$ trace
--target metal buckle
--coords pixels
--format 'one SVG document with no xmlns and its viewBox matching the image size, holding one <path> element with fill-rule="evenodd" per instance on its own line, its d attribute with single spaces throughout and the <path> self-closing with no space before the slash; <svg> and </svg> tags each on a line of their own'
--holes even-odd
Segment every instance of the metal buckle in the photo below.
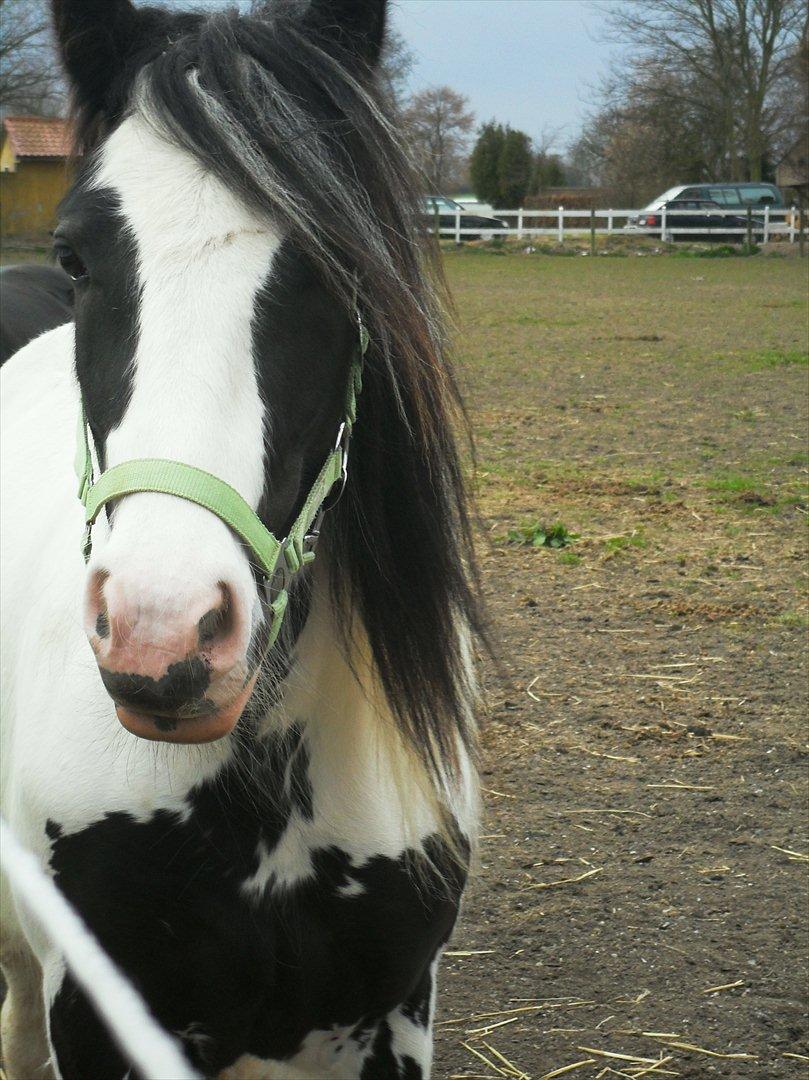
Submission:
<svg viewBox="0 0 809 1080">
<path fill-rule="evenodd" d="M 285 557 L 285 552 L 288 542 L 288 537 L 281 544 L 272 577 L 264 575 L 263 585 L 266 601 L 270 606 L 282 592 L 288 591 L 292 578 L 292 574 Z"/>
<path fill-rule="evenodd" d="M 351 435 L 351 430 L 345 421 L 340 425 L 333 449 L 341 451 L 341 471 L 340 476 L 324 500 L 316 518 L 318 533 L 323 514 L 330 510 L 338 503 L 344 492 L 347 483 L 348 473 L 349 448 Z M 310 529 L 310 533 L 315 530 Z"/>
<path fill-rule="evenodd" d="M 324 506 L 320 507 L 309 529 L 303 538 L 302 545 L 304 556 L 309 555 L 313 557 L 316 545 L 319 538 L 323 519 L 325 512 Z M 304 565 L 312 560 L 304 558 Z"/>
</svg>

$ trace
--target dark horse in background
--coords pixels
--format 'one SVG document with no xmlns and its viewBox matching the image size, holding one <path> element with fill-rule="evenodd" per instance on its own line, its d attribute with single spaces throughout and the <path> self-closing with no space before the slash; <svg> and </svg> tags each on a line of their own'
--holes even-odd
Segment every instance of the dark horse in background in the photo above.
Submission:
<svg viewBox="0 0 809 1080">
<path fill-rule="evenodd" d="M 71 88 L 81 168 L 61 208 L 53 249 L 75 288 L 75 319 L 34 339 L 2 368 L 2 606 L 2 813 L 201 1073 L 224 1080 L 424 1080 L 430 1072 L 438 964 L 459 910 L 477 830 L 473 646 L 481 627 L 463 474 L 455 442 L 459 400 L 445 347 L 439 274 L 421 237 L 419 189 L 376 79 L 386 20 L 386 0 L 277 0 L 260 17 L 219 10 L 173 12 L 120 0 L 52 0 L 57 36 Z M 53 943 L 5 881 L 1 961 L 9 990 L 1 1017 L 5 1066 L 11 1079 L 121 1080 L 134 1074 Z M 187 469 L 227 487 L 262 529 L 288 542 L 301 515 L 324 511 L 303 552 L 278 593 L 231 522 L 178 492 L 137 486 L 106 506 L 82 550 L 85 517 L 72 468 L 82 407 L 102 472 L 150 462 Z M 310 506 L 324 462 L 346 453 L 347 424 L 352 456 L 335 477 L 343 498 Z M 287 605 L 279 634 L 275 612 L 280 591 Z"/>
<path fill-rule="evenodd" d="M 73 317 L 74 290 L 72 281 L 60 267 L 34 264 L 22 264 L 0 268 L 0 365 L 39 334 L 70 321 Z"/>
</svg>

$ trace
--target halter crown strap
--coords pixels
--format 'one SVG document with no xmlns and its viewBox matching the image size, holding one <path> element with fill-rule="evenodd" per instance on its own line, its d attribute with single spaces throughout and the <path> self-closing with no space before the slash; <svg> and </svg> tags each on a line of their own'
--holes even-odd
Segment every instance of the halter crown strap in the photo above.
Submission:
<svg viewBox="0 0 809 1080">
<path fill-rule="evenodd" d="M 133 493 L 154 492 L 176 496 L 201 506 L 218 516 L 251 551 L 264 578 L 271 615 L 268 648 L 276 641 L 286 608 L 290 578 L 315 557 L 314 547 L 326 501 L 337 484 L 345 484 L 350 436 L 357 416 L 357 401 L 361 388 L 364 357 L 370 339 L 358 311 L 359 343 L 349 374 L 344 415 L 333 449 L 328 455 L 286 537 L 281 541 L 266 527 L 253 509 L 238 491 L 215 475 L 185 463 L 166 459 L 133 459 L 109 468 L 94 481 L 89 430 L 82 401 L 80 405 L 75 469 L 79 482 L 78 497 L 84 506 L 86 526 L 82 546 L 85 561 L 89 560 L 92 545 L 91 529 L 102 507 L 113 501 Z M 280 587 L 273 584 L 280 576 Z"/>
</svg>

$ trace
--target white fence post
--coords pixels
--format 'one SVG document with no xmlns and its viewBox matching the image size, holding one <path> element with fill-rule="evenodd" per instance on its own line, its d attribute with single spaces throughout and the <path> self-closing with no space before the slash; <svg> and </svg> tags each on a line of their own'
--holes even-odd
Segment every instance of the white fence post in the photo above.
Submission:
<svg viewBox="0 0 809 1080">
<path fill-rule="evenodd" d="M 558 208 L 558 243 L 561 245 L 564 239 L 564 208 L 562 204 Z"/>
<path fill-rule="evenodd" d="M 666 243 L 666 231 L 667 217 L 666 206 L 664 205 L 661 212 L 661 242 Z"/>
<path fill-rule="evenodd" d="M 765 244 L 769 242 L 770 218 L 770 208 L 769 204 L 766 204 L 764 210 L 764 226 L 763 241 Z"/>
<path fill-rule="evenodd" d="M 794 204 L 791 208 L 789 222 L 789 243 L 795 243 L 795 224 L 797 209 Z"/>
<path fill-rule="evenodd" d="M 607 212 L 607 229 L 609 235 L 613 232 L 613 210 L 609 209 Z"/>
<path fill-rule="evenodd" d="M 517 220 L 517 235 L 518 239 L 522 238 L 523 232 L 523 217 L 524 211 L 521 206 L 518 211 Z"/>
<path fill-rule="evenodd" d="M 460 227 L 461 213 L 460 209 L 456 207 L 455 214 L 455 241 L 458 245 L 461 241 Z"/>
</svg>

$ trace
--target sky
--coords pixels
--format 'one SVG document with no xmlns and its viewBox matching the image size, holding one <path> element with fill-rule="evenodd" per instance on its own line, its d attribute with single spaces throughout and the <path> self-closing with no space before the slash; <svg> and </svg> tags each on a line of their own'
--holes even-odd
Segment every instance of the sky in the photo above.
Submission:
<svg viewBox="0 0 809 1080">
<path fill-rule="evenodd" d="M 447 85 L 466 96 L 479 123 L 494 118 L 526 132 L 538 142 L 545 131 L 558 132 L 551 148 L 561 152 L 575 137 L 592 103 L 592 90 L 618 46 L 603 40 L 606 12 L 617 0 L 414 0 L 392 0 L 392 25 L 402 34 L 418 60 L 409 81 L 412 91 L 433 85 Z"/>
</svg>

